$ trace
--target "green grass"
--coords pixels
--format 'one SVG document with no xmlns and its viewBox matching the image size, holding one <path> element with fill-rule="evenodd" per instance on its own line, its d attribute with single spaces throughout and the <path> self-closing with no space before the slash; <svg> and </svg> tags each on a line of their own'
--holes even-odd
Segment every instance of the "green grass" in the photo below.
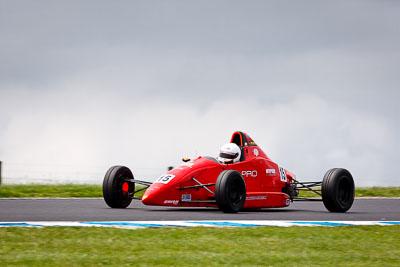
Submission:
<svg viewBox="0 0 400 267">
<path fill-rule="evenodd" d="M 34 197 L 103 197 L 101 185 L 75 185 L 71 184 L 63 185 L 45 185 L 32 184 L 28 185 L 0 185 L 0 198 L 5 198 Z M 142 191 L 134 196 L 140 196 L 144 193 Z M 137 189 L 141 187 L 138 185 Z"/>
<path fill-rule="evenodd" d="M 359 187 L 361 188 L 356 188 L 355 195 L 357 197 L 400 197 L 400 187 Z M 300 191 L 299 196 L 300 197 L 316 197 L 319 196 L 312 192 L 308 191 Z"/>
<path fill-rule="evenodd" d="M 356 197 L 400 197 L 400 187 L 358 187 L 360 188 L 356 188 Z M 303 190 L 299 192 L 299 197 L 318 197 L 318 195 L 313 192 L 309 191 L 303 191 Z"/>
<path fill-rule="evenodd" d="M 170 228 L 130 230 L 107 228 L 0 228 L 0 261 L 3 266 L 15 265 L 52 266 L 96 266 L 100 265 L 151 266 L 157 265 L 182 266 L 259 266 L 263 265 L 274 266 L 399 266 L 400 258 L 400 226 L 361 226 L 357 227 L 294 227 L 286 228 L 272 227 L 250 228 Z"/>
<path fill-rule="evenodd" d="M 70 184 L 64 185 L 44 185 L 33 184 L 29 185 L 0 185 L 0 197 L 4 198 L 11 197 L 102 197 L 102 186 L 98 185 L 74 185 Z"/>
<path fill-rule="evenodd" d="M 14 198 L 23 197 L 102 197 L 102 185 L 71 185 L 73 184 L 65 185 L 30 185 L 0 185 L 0 198 L 16 197 Z M 373 197 L 377 196 L 382 197 L 400 197 L 400 187 L 372 187 L 368 188 L 356 188 L 356 197 Z M 317 196 L 314 192 L 301 191 L 299 195 L 301 197 L 315 197 Z M 141 196 L 144 191 L 143 191 L 134 196 Z"/>
<path fill-rule="evenodd" d="M 400 197 L 400 187 L 371 187 L 369 188 L 357 188 L 356 191 L 356 197 L 376 197 Z"/>
</svg>

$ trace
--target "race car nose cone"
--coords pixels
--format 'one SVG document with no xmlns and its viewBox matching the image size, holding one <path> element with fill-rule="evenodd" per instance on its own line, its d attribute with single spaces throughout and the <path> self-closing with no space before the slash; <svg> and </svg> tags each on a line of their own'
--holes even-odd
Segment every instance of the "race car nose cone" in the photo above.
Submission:
<svg viewBox="0 0 400 267">
<path fill-rule="evenodd" d="M 141 200 L 142 200 L 143 203 L 148 197 L 148 195 L 143 195 Z"/>
<path fill-rule="evenodd" d="M 147 205 L 151 205 L 152 203 L 152 199 L 151 194 L 146 191 L 143 195 L 141 200 L 143 204 Z"/>
<path fill-rule="evenodd" d="M 157 200 L 159 199 L 157 192 L 160 191 L 155 189 L 155 188 L 149 187 L 151 188 L 147 189 L 143 195 L 141 200 L 143 204 L 148 205 L 159 205 L 162 204 L 158 202 L 161 202 Z"/>
<path fill-rule="evenodd" d="M 164 206 L 177 205 L 179 202 L 179 198 L 177 193 L 176 195 L 176 190 L 172 190 L 171 187 L 166 185 L 162 183 L 154 183 L 147 189 L 142 197 L 142 203 L 146 205 L 160 205 Z"/>
</svg>

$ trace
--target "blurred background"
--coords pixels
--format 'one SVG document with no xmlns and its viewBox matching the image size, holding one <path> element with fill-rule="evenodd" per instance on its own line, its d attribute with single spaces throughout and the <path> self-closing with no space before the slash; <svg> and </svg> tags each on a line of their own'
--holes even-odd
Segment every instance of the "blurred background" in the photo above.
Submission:
<svg viewBox="0 0 400 267">
<path fill-rule="evenodd" d="M 400 3 L 396 1 L 336 1 L 332 2 L 310 1 L 180 1 L 58 1 L 0 1 L 0 157 L 3 183 L 81 183 L 100 184 L 107 169 L 113 165 L 125 165 L 131 168 L 136 178 L 152 182 L 171 166 L 177 166 L 182 156 L 217 155 L 221 146 L 230 140 L 231 134 L 238 129 L 248 133 L 269 157 L 304 180 L 320 180 L 330 167 L 344 167 L 352 172 L 357 186 L 379 186 L 400 185 L 397 168 L 400 159 L 397 134 L 400 130 L 398 100 L 400 96 Z"/>
</svg>

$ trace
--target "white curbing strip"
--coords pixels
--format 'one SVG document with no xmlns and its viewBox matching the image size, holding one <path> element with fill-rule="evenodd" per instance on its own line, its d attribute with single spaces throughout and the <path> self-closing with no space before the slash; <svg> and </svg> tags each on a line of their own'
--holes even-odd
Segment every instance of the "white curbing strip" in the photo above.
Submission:
<svg viewBox="0 0 400 267">
<path fill-rule="evenodd" d="M 280 221 L 254 220 L 212 220 L 208 221 L 125 221 L 103 222 L 92 222 L 56 221 L 28 222 L 0 222 L 0 227 L 108 227 L 132 229 L 145 228 L 176 227 L 255 227 L 272 226 L 279 227 L 302 226 L 312 227 L 319 226 L 331 227 L 336 226 L 346 226 L 377 225 L 381 226 L 396 225 L 400 225 L 400 221 Z"/>
</svg>

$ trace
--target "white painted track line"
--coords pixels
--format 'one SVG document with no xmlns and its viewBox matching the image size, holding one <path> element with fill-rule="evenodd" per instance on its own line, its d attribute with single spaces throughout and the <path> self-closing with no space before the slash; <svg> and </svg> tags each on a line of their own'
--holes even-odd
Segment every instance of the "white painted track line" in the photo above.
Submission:
<svg viewBox="0 0 400 267">
<path fill-rule="evenodd" d="M 400 221 L 272 221 L 262 220 L 264 221 L 256 220 L 210 220 L 208 221 L 125 221 L 103 222 L 88 222 L 60 221 L 24 222 L 0 222 L 0 227 L 109 227 L 133 229 L 142 228 L 178 227 L 256 227 L 271 226 L 280 227 L 303 226 L 311 227 L 320 226 L 330 227 L 341 226 L 356 226 L 377 225 L 381 226 L 400 225 Z"/>
</svg>

